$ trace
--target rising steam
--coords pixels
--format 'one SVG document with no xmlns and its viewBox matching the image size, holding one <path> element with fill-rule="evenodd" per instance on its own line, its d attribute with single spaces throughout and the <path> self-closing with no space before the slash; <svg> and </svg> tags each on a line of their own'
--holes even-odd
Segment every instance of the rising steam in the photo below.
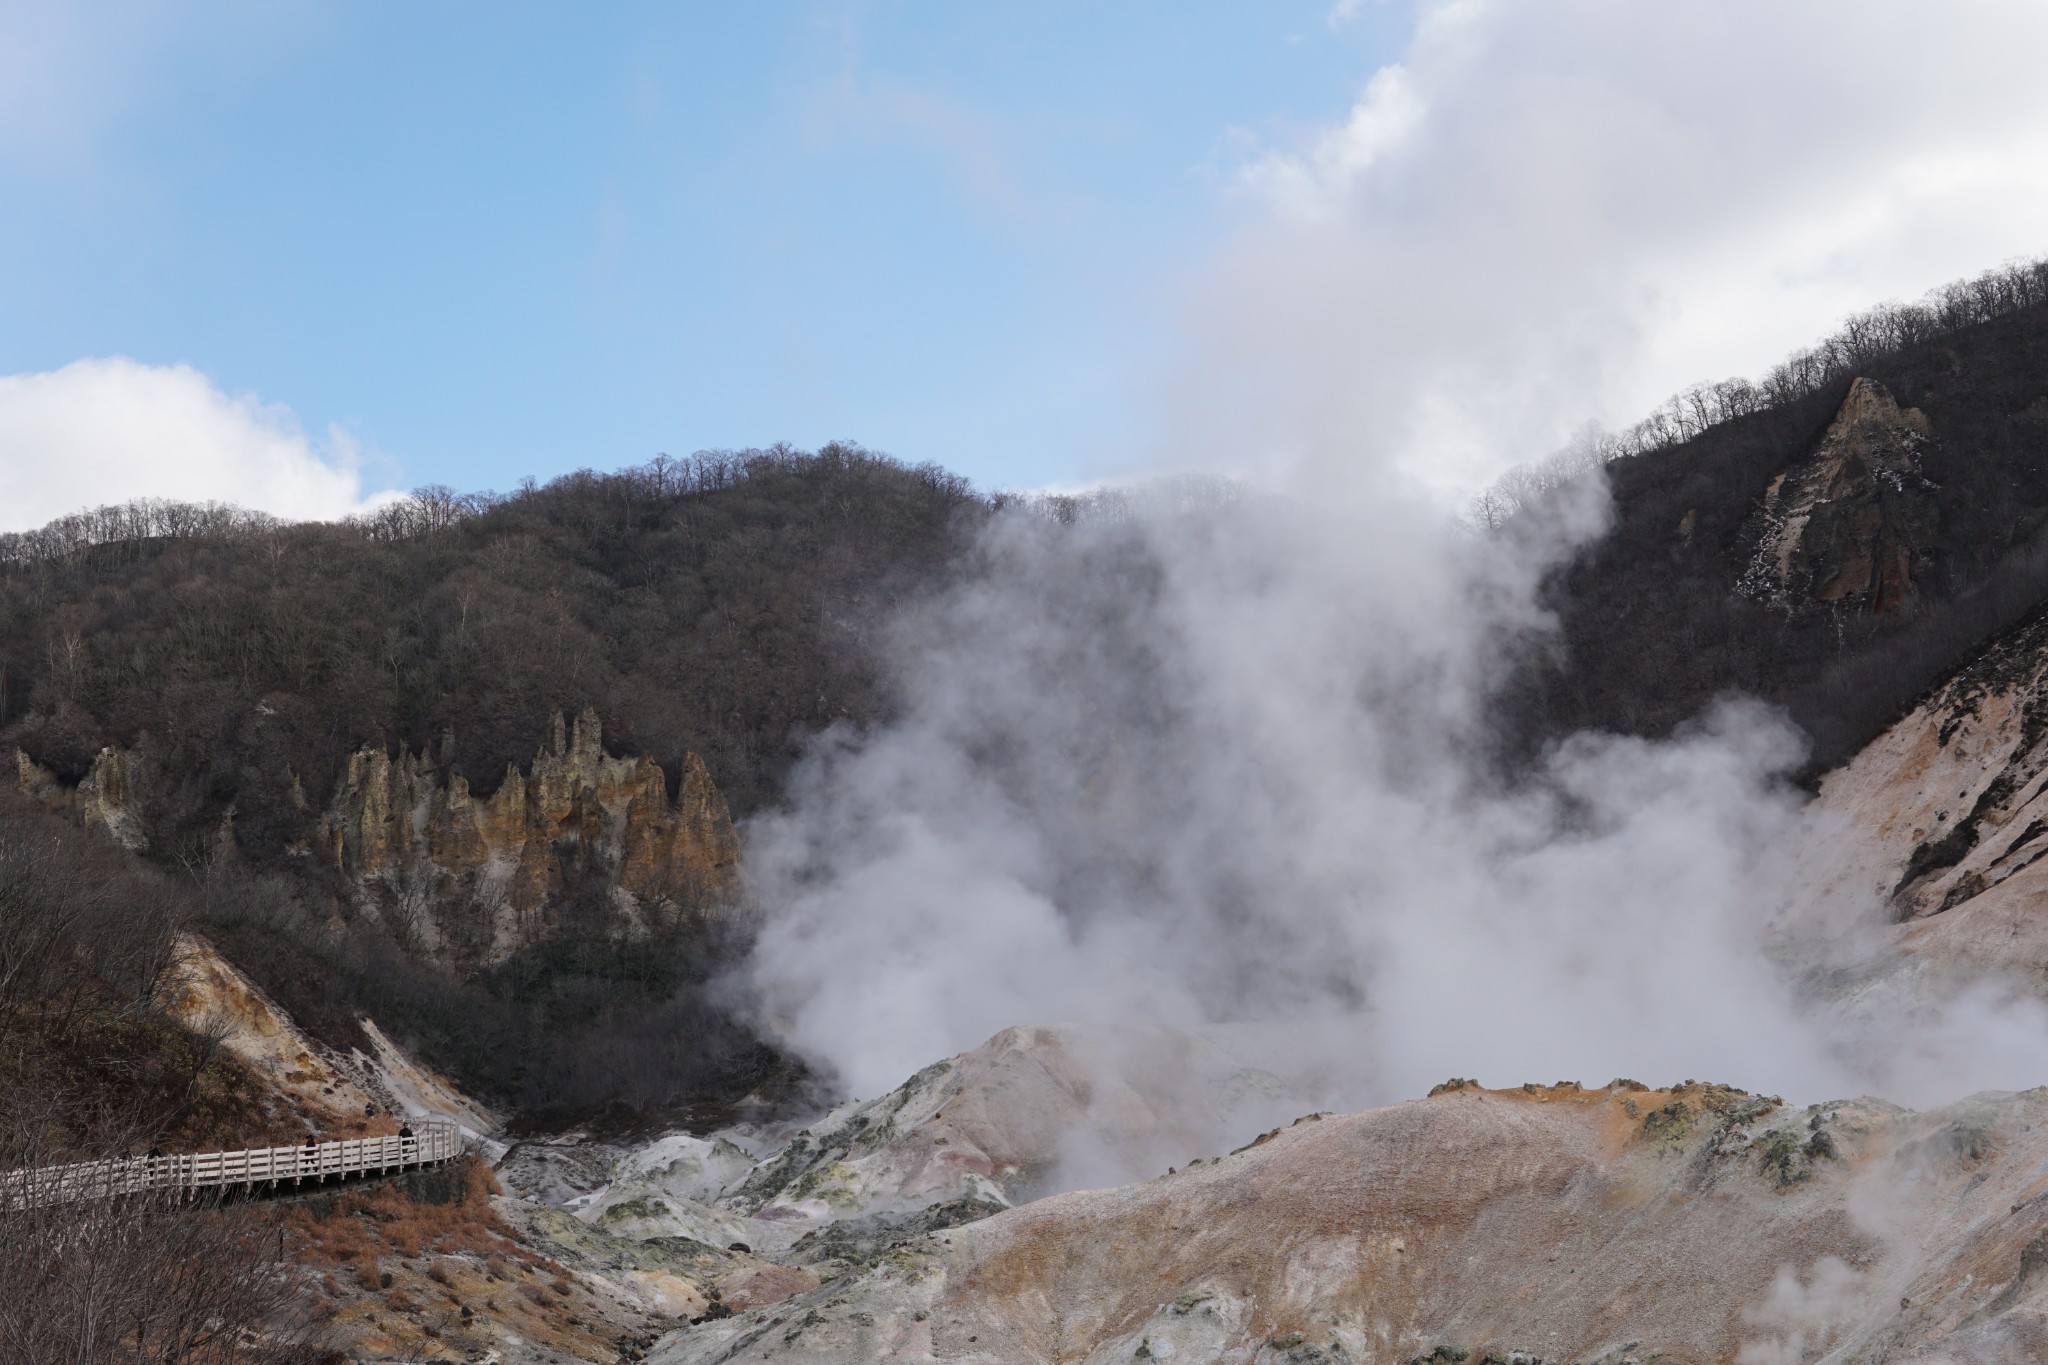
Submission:
<svg viewBox="0 0 2048 1365">
<path fill-rule="evenodd" d="M 1008 1025 L 1047 1022 L 1268 1023 L 1272 1062 L 1335 1101 L 1357 1104 L 1411 1097 L 1451 1074 L 1488 1081 L 1710 1078 L 1811 1100 L 1877 1088 L 1914 1102 L 2037 1079 L 2048 1031 L 2018 1007 L 1838 1009 L 1798 987 L 1836 938 L 1786 912 L 1762 855 L 1797 832 L 1801 801 L 1783 777 L 1802 757 L 1798 733 L 1766 708 L 1729 701 L 1668 742 L 1582 734 L 1552 751 L 1533 777 L 1507 786 L 1486 759 L 1491 697 L 1514 652 L 1543 639 L 1535 588 L 1544 568 L 1603 526 L 1606 490 L 1592 477 L 1497 535 L 1477 535 L 1399 493 L 1332 502 L 1181 483 L 1097 503 L 1075 519 L 1021 511 L 996 518 L 962 577 L 896 624 L 889 646 L 901 716 L 872 734 L 828 734 L 798 773 L 786 808 L 751 829 L 751 876 L 767 917 L 751 976 L 768 1023 L 857 1094 L 872 1094 Z"/>
</svg>

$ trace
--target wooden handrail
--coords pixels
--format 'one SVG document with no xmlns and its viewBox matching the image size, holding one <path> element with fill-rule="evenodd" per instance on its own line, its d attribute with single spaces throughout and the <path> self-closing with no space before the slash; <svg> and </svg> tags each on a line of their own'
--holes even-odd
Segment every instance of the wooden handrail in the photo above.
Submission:
<svg viewBox="0 0 2048 1365">
<path fill-rule="evenodd" d="M 116 1158 L 0 1172 L 0 1211 L 158 1190 L 182 1192 L 346 1177 L 374 1172 L 390 1172 L 442 1163 L 462 1154 L 461 1127 L 450 1120 L 412 1120 L 413 1135 L 348 1139 L 308 1145 L 271 1147 L 177 1155 Z"/>
</svg>

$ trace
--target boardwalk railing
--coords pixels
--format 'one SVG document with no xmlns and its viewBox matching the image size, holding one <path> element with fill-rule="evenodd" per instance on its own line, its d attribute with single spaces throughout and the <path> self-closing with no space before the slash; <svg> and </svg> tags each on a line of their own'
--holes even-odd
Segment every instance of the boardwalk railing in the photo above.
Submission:
<svg viewBox="0 0 2048 1365">
<path fill-rule="evenodd" d="M 457 1123 L 438 1120 L 413 1121 L 413 1134 L 343 1140 L 324 1143 L 178 1155 L 130 1157 L 0 1172 L 0 1212 L 83 1199 L 106 1198 L 155 1190 L 180 1192 L 314 1182 L 399 1171 L 444 1162 L 462 1154 L 462 1135 Z"/>
</svg>

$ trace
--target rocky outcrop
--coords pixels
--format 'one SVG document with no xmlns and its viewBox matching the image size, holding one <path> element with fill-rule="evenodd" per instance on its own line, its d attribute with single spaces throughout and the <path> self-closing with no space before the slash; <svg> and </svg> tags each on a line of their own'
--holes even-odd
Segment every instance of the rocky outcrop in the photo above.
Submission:
<svg viewBox="0 0 2048 1365">
<path fill-rule="evenodd" d="M 1825 434 L 1810 456 L 1773 479 L 1748 530 L 1756 546 L 1737 591 L 1790 612 L 1819 609 L 1886 615 L 1910 611 L 1917 598 L 1916 576 L 1924 576 L 1939 525 L 1933 490 L 1921 473 L 1919 456 L 1932 439 L 1932 428 L 1920 410 L 1900 407 L 1884 384 L 1858 377 Z"/>
<path fill-rule="evenodd" d="M 200 936 L 180 933 L 153 996 L 155 1005 L 200 1036 L 210 1038 L 262 1080 L 312 1131 L 329 1138 L 394 1132 L 406 1116 L 433 1116 L 457 1120 L 472 1134 L 490 1134 L 501 1125 L 497 1116 L 392 1044 L 370 1020 L 359 1021 L 371 1048 L 339 1051 L 309 1037 L 284 1010 Z"/>
<path fill-rule="evenodd" d="M 1124 1188 L 1080 1191 L 898 1241 L 856 1272 L 787 1301 L 674 1331 L 649 1356 L 664 1365 L 716 1362 L 1131 1362 L 1583 1363 L 1843 1360 L 2006 1361 L 2048 1354 L 2048 1154 L 2048 1091 L 1984 1096 L 1926 1115 L 1867 1099 L 1791 1110 L 1774 1099 L 1692 1082 L 1661 1091 L 1619 1081 L 1599 1091 L 1568 1084 L 1489 1092 L 1466 1084 L 1426 1100 L 1340 1117 L 1310 1116 L 1239 1149 Z"/>
<path fill-rule="evenodd" d="M 724 798 L 699 757 L 685 753 L 674 798 L 663 769 L 652 757 L 617 758 L 605 753 L 598 716 L 587 708 L 571 723 L 556 715 L 551 736 L 525 772 L 512 764 L 489 797 L 473 796 L 466 778 L 401 745 L 395 754 L 368 744 L 351 755 L 324 811 L 310 804 L 295 773 L 288 776 L 289 801 L 307 833 L 288 850 L 323 857 L 342 875 L 358 911 L 386 924 L 423 956 L 450 965 L 496 962 L 544 940 L 571 915 L 595 916 L 589 927 L 628 937 L 732 910 L 738 886 L 739 844 Z M 15 751 L 16 788 L 35 803 L 101 829 L 129 851 L 148 851 L 151 831 L 144 812 L 152 772 L 146 740 L 134 749 L 104 748 L 74 787 L 18 747 Z M 234 850 L 234 811 L 229 809 L 213 835 L 213 850 L 223 856 Z"/>
<path fill-rule="evenodd" d="M 738 845 L 726 804 L 700 759 L 686 753 L 677 797 L 671 801 L 664 770 L 651 757 L 615 758 L 604 752 L 599 718 L 586 708 L 568 728 L 557 715 L 551 739 L 524 774 L 512 765 L 489 798 L 473 797 L 466 779 L 401 746 L 395 756 L 371 745 L 352 754 L 321 824 L 326 855 L 349 883 L 361 910 L 386 920 L 421 951 L 441 959 L 497 961 L 548 936 L 581 895 L 616 933 L 637 934 L 730 906 L 737 885 Z"/>
<path fill-rule="evenodd" d="M 34 761 L 24 750 L 16 748 L 17 789 L 24 795 L 49 810 L 70 813 L 86 825 L 102 828 L 123 847 L 139 853 L 148 847 L 147 829 L 139 809 L 144 762 L 140 753 L 106 746 L 100 750 L 87 774 L 75 787 L 66 787 L 51 770 Z"/>
</svg>

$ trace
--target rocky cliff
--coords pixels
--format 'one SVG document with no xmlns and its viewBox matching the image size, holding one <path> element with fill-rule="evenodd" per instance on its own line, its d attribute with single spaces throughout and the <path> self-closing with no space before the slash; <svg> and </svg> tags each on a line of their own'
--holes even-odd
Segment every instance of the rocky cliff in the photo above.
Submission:
<svg viewBox="0 0 2048 1365">
<path fill-rule="evenodd" d="M 678 795 L 671 801 L 665 773 L 651 757 L 615 758 L 604 752 L 600 721 L 588 708 L 567 728 L 558 714 L 551 738 L 524 773 L 510 766 L 494 794 L 476 798 L 463 777 L 441 771 L 425 755 L 367 745 L 351 756 L 335 794 L 319 822 L 323 853 L 346 879 L 361 911 L 381 917 L 430 956 L 495 962 L 548 936 L 580 895 L 595 899 L 610 929 L 630 934 L 673 925 L 686 915 L 719 911 L 733 901 L 739 860 L 737 840 L 724 799 L 696 755 L 684 755 Z"/>
<path fill-rule="evenodd" d="M 1875 379 L 1857 378 L 1815 450 L 1771 481 L 1750 528 L 1757 546 L 1739 588 L 1746 595 L 1793 611 L 1822 607 L 1887 615 L 1911 609 L 1916 599 L 1915 575 L 1923 570 L 1938 529 L 1933 487 L 1922 475 L 1919 457 L 1934 436 L 1928 419 L 1916 408 L 1901 408 L 1889 390 Z"/>
<path fill-rule="evenodd" d="M 279 1110 L 290 1109 L 306 1130 L 327 1138 L 391 1133 L 409 1115 L 457 1119 L 472 1135 L 494 1133 L 502 1120 L 398 1048 L 368 1018 L 358 1021 L 371 1048 L 335 1049 L 310 1038 L 283 1009 L 200 936 L 181 933 L 173 943 L 171 959 L 156 986 L 155 1001 L 166 1013 L 202 1037 L 217 1039 L 225 1050 L 267 1084 Z"/>
<path fill-rule="evenodd" d="M 464 777 L 401 745 L 394 755 L 373 744 L 353 752 L 325 809 L 314 809 L 294 776 L 288 790 L 305 836 L 290 847 L 300 857 L 320 856 L 339 874 L 356 911 L 389 926 L 422 955 L 447 963 L 492 963 L 544 940 L 573 915 L 603 933 L 632 936 L 675 926 L 689 917 L 725 914 L 734 903 L 739 865 L 738 840 L 723 796 L 696 754 L 683 755 L 677 794 L 671 799 L 667 775 L 652 757 L 619 758 L 605 753 L 599 718 L 587 708 L 569 725 L 557 714 L 550 737 L 525 772 L 511 765 L 493 793 L 476 797 Z M 102 829 L 132 852 L 151 847 L 145 804 L 150 770 L 146 743 L 134 750 L 103 748 L 83 780 L 71 787 L 20 749 L 16 751 L 17 789 L 40 804 Z M 216 852 L 233 852 L 233 811 L 214 836 Z"/>
<path fill-rule="evenodd" d="M 139 791 L 145 780 L 141 755 L 112 747 L 101 748 L 86 776 L 74 787 L 67 787 L 49 769 L 35 762 L 24 750 L 15 750 L 18 791 L 48 809 L 69 812 L 87 826 L 104 829 L 115 841 L 131 851 L 144 851 L 149 843 L 146 824 L 137 806 Z"/>
</svg>

